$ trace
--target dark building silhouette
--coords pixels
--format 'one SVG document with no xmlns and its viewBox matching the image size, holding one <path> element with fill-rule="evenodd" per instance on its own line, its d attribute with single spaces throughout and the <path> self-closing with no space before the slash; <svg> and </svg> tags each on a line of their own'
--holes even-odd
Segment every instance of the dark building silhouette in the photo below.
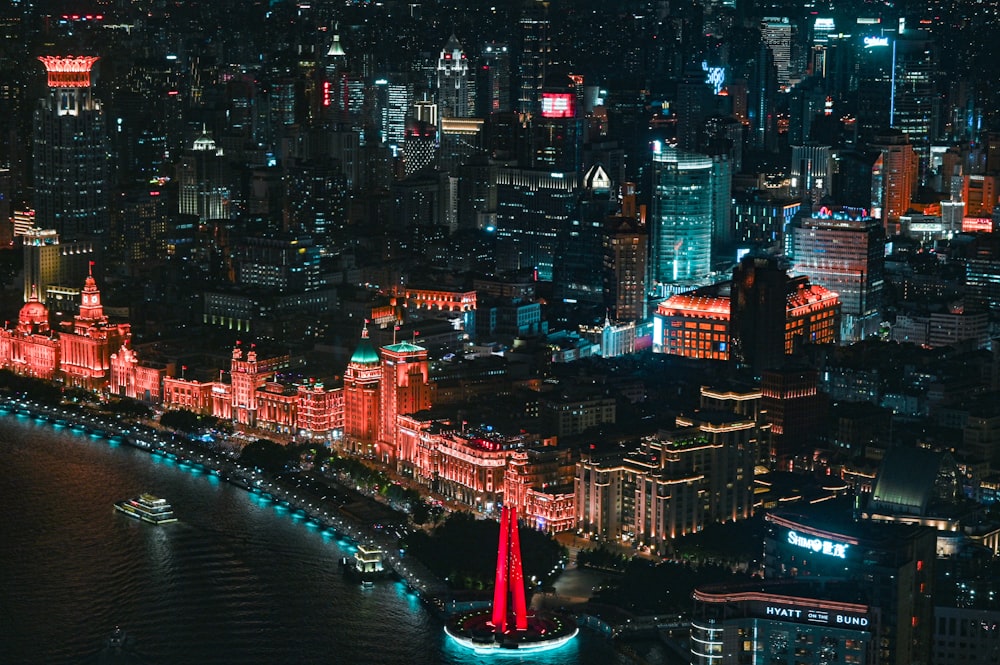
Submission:
<svg viewBox="0 0 1000 665">
<path fill-rule="evenodd" d="M 786 301 L 788 276 L 775 257 L 765 256 L 747 256 L 734 268 L 731 295 L 731 336 L 732 350 L 731 357 L 738 367 L 751 369 L 757 376 L 765 369 L 781 366 L 784 362 L 785 348 Z"/>
</svg>

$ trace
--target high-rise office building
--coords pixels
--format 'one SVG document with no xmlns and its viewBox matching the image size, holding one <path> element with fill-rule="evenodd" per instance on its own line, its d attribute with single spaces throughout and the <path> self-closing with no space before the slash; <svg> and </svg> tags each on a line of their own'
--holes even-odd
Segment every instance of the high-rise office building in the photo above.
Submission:
<svg viewBox="0 0 1000 665">
<path fill-rule="evenodd" d="M 840 338 L 842 343 L 851 343 L 876 334 L 881 323 L 880 311 L 883 303 L 885 240 L 884 229 L 879 221 L 865 215 L 864 211 L 848 209 L 837 211 L 822 208 L 810 217 L 802 217 L 793 227 L 792 250 L 795 273 L 809 275 L 810 280 L 839 294 L 842 305 L 840 327 Z"/>
<path fill-rule="evenodd" d="M 63 239 L 70 240 L 107 233 L 109 224 L 109 144 L 102 106 L 93 95 L 91 68 L 98 58 L 91 56 L 71 57 L 43 56 L 38 59 L 44 64 L 48 77 L 48 94 L 40 100 L 34 114 L 34 175 L 36 223 L 39 227 L 56 230 Z"/>
<path fill-rule="evenodd" d="M 762 41 L 772 53 L 777 71 L 777 83 L 782 88 L 787 87 L 790 81 L 792 32 L 792 25 L 787 17 L 765 17 L 760 24 Z"/>
<path fill-rule="evenodd" d="M 876 136 L 871 147 L 879 153 L 872 170 L 871 216 L 882 220 L 888 236 L 897 230 L 899 217 L 908 211 L 917 182 L 918 168 L 918 159 L 906 134 L 898 130 L 887 130 Z"/>
<path fill-rule="evenodd" d="M 414 85 L 407 80 L 405 75 L 393 73 L 376 78 L 375 82 L 375 110 L 380 142 L 388 144 L 402 146 L 406 139 L 406 120 L 414 101 Z"/>
<path fill-rule="evenodd" d="M 576 101 L 572 94 L 567 92 L 547 92 L 542 92 L 542 103 L 540 113 L 533 115 L 528 129 L 530 145 L 529 152 L 530 168 L 539 169 L 547 169 L 551 171 L 580 173 L 582 170 L 583 148 L 585 140 L 585 119 L 577 112 Z"/>
<path fill-rule="evenodd" d="M 506 44 L 490 43 L 483 48 L 475 71 L 475 117 L 485 118 L 494 113 L 511 111 L 510 91 L 511 87 L 510 72 L 510 50 Z"/>
<path fill-rule="evenodd" d="M 519 22 L 521 37 L 521 52 L 518 67 L 519 86 L 518 90 L 517 109 L 520 113 L 531 113 L 539 111 L 546 70 L 551 61 L 552 47 L 550 35 L 550 22 L 547 15 L 547 3 L 535 2 L 533 7 L 525 12 Z"/>
<path fill-rule="evenodd" d="M 778 85 L 775 57 L 766 44 L 761 44 L 752 69 L 747 91 L 747 117 L 749 124 L 748 143 L 755 148 L 772 148 L 776 141 L 776 123 L 775 98 Z"/>
<path fill-rule="evenodd" d="M 828 196 L 832 190 L 833 161 L 830 147 L 818 145 L 798 145 L 792 147 L 792 159 L 791 163 L 789 195 L 809 200 L 813 207 L 820 205 L 824 197 Z"/>
<path fill-rule="evenodd" d="M 732 190 L 733 164 L 726 155 L 717 155 L 712 157 L 713 166 L 712 171 L 712 260 L 725 262 L 732 255 L 728 253 L 735 249 L 735 243 L 733 229 L 733 205 Z"/>
<path fill-rule="evenodd" d="M 893 81 L 893 95 L 891 101 L 891 126 L 906 134 L 921 163 L 924 172 L 929 165 L 930 147 L 939 137 L 941 105 L 941 95 L 938 89 L 938 72 L 936 46 L 931 39 L 900 37 L 894 43 L 895 75 Z"/>
<path fill-rule="evenodd" d="M 731 359 L 740 367 L 751 369 L 758 375 L 762 370 L 780 366 L 784 363 L 785 350 L 786 306 L 788 275 L 776 258 L 768 256 L 747 256 L 734 268 L 730 300 Z"/>
<path fill-rule="evenodd" d="M 566 228 L 568 220 L 576 213 L 577 197 L 576 173 L 569 173 L 506 168 L 501 168 L 497 175 L 497 192 L 496 259 L 498 272 L 534 270 L 540 280 L 552 280 L 559 230 Z"/>
<path fill-rule="evenodd" d="M 557 257 L 553 269 L 554 296 L 553 312 L 560 323 L 583 323 L 588 324 L 605 315 L 604 284 L 602 270 L 604 255 L 603 239 L 606 219 L 617 207 L 617 201 L 611 197 L 610 179 L 600 166 L 592 166 L 584 176 L 579 205 L 575 215 L 567 220 L 567 226 L 561 229 L 557 238 Z"/>
<path fill-rule="evenodd" d="M 675 105 L 670 108 L 677 119 L 677 148 L 689 152 L 701 152 L 701 137 L 706 119 L 713 114 L 713 89 L 705 80 L 705 72 L 698 67 L 691 67 L 686 71 L 684 76 L 677 86 L 677 97 Z"/>
<path fill-rule="evenodd" d="M 407 178 L 431 166 L 435 162 L 438 132 L 434 126 L 407 118 L 406 140 L 403 147 L 404 173 Z"/>
<path fill-rule="evenodd" d="M 606 219 L 604 237 L 604 286 L 605 306 L 610 317 L 617 321 L 640 321 L 646 318 L 648 235 L 645 220 L 645 209 L 636 210 L 636 188 L 634 183 L 622 183 L 622 205 L 621 214 Z"/>
<path fill-rule="evenodd" d="M 711 271 L 711 260 L 715 179 L 713 161 L 710 157 L 681 151 L 655 144 L 653 158 L 653 175 L 651 235 L 651 287 L 662 295 L 678 286 L 692 284 L 705 279 Z"/>
<path fill-rule="evenodd" d="M 849 105 L 855 113 L 859 137 L 864 141 L 869 141 L 879 132 L 892 125 L 892 105 L 894 80 L 894 57 L 896 34 L 884 34 L 881 30 L 860 31 L 854 36 L 851 46 L 842 54 L 848 74 L 845 78 Z"/>
<path fill-rule="evenodd" d="M 437 66 L 437 86 L 439 110 L 441 117 L 469 117 L 471 109 L 469 90 L 469 63 L 460 43 L 454 34 L 452 35 L 441 51 Z"/>
<path fill-rule="evenodd" d="M 69 309 L 70 303 L 57 302 L 59 296 L 74 295 L 79 292 L 79 286 L 90 273 L 90 264 L 100 258 L 94 242 L 89 240 L 62 242 L 55 230 L 33 228 L 23 235 L 24 269 L 23 297 L 26 303 L 34 293 L 38 300 L 55 311 Z"/>
<path fill-rule="evenodd" d="M 223 157 L 223 151 L 207 132 L 203 132 L 191 145 L 190 149 L 183 152 L 176 168 L 179 194 L 178 199 L 178 213 L 197 216 L 200 222 L 216 219 L 228 219 L 230 212 L 229 164 Z"/>
<path fill-rule="evenodd" d="M 0 248 L 4 248 L 12 246 L 13 242 L 14 230 L 12 220 L 11 200 L 13 197 L 13 182 L 10 169 L 0 168 Z"/>
</svg>

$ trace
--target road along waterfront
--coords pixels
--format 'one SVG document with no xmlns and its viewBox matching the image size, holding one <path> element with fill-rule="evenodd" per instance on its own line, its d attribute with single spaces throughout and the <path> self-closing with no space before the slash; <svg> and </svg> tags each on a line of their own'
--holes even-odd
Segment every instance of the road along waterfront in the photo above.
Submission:
<svg viewBox="0 0 1000 665">
<path fill-rule="evenodd" d="M 4 566 L 6 590 L 0 603 L 0 643 L 5 644 L 4 663 L 78 663 L 97 650 L 116 624 L 133 634 L 137 649 L 148 663 L 457 663 L 480 662 L 448 645 L 438 620 L 403 582 L 383 582 L 368 590 L 344 578 L 337 563 L 351 548 L 351 525 L 331 529 L 281 496 L 243 491 L 222 481 L 222 473 L 241 470 L 235 461 L 223 459 L 220 469 L 198 456 L 211 454 L 166 437 L 94 420 L 60 409 L 43 414 L 40 406 L 8 402 L 0 418 L 0 461 L 8 477 L 0 492 L 9 516 L 0 528 L 0 565 Z M 124 518 L 112 510 L 113 501 L 147 490 L 170 500 L 182 522 L 157 528 Z M 611 645 L 595 635 L 583 635 L 579 644 L 532 661 L 546 663 L 616 663 Z M 161 454 L 141 454 L 121 437 L 136 436 L 135 446 Z M 234 478 L 252 488 L 257 479 L 251 474 Z"/>
</svg>

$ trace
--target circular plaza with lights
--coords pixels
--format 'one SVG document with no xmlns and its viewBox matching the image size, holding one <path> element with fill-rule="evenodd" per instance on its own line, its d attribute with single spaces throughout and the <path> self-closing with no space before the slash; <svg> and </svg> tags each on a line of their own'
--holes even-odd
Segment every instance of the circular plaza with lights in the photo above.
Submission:
<svg viewBox="0 0 1000 665">
<path fill-rule="evenodd" d="M 517 524 L 514 510 L 509 506 L 504 506 L 501 512 L 500 534 L 493 601 L 491 607 L 452 615 L 445 624 L 445 633 L 457 644 L 481 654 L 492 653 L 524 653 L 556 649 L 571 641 L 579 632 L 575 620 L 562 614 L 546 611 L 534 611 L 529 613 L 527 609 Z"/>
<path fill-rule="evenodd" d="M 576 621 L 571 617 L 549 612 L 528 613 L 526 628 L 522 630 L 512 626 L 498 633 L 492 619 L 491 609 L 456 614 L 448 619 L 444 630 L 455 643 L 480 653 L 490 653 L 501 650 L 515 650 L 520 653 L 544 651 L 558 648 L 572 640 L 579 632 Z"/>
</svg>

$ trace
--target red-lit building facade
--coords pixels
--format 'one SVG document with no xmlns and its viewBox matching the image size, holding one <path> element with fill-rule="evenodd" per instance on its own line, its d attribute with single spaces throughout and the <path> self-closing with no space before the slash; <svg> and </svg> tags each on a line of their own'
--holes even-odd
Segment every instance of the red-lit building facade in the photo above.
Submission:
<svg viewBox="0 0 1000 665">
<path fill-rule="evenodd" d="M 111 379 L 111 353 L 127 342 L 130 329 L 129 324 L 111 324 L 103 312 L 99 291 L 91 274 L 87 279 L 82 294 L 80 313 L 61 331 L 50 327 L 48 310 L 39 300 L 36 288 L 22 308 L 16 326 L 0 328 L 0 366 L 21 375 L 50 380 L 60 380 L 66 384 L 96 391 L 103 390 Z"/>
<path fill-rule="evenodd" d="M 379 406 L 379 393 L 382 375 L 381 360 L 370 342 L 366 324 L 358 345 L 347 366 L 344 377 L 343 399 L 344 407 L 344 434 L 348 439 L 364 445 L 373 445 L 378 438 Z"/>
<path fill-rule="evenodd" d="M 38 299 L 37 290 L 33 289 L 30 298 L 20 310 L 17 324 L 12 328 L 4 327 L 0 332 L 0 366 L 20 375 L 55 381 L 58 375 L 60 346 L 57 335 L 50 329 L 47 309 Z"/>
<path fill-rule="evenodd" d="M 89 274 L 81 294 L 81 305 L 71 324 L 71 329 L 60 333 L 60 370 L 65 384 L 95 391 L 102 390 L 110 381 L 111 353 L 126 343 L 130 334 L 130 324 L 112 324 L 104 314 L 100 294 L 92 274 Z"/>
<path fill-rule="evenodd" d="M 428 354 L 426 349 L 406 341 L 382 347 L 381 352 L 381 374 L 379 396 L 379 411 L 378 458 L 387 462 L 396 457 L 398 432 L 397 418 L 401 415 L 416 413 L 431 407 L 431 386 L 428 375 Z"/>
<path fill-rule="evenodd" d="M 714 286 L 674 295 L 658 305 L 654 320 L 654 334 L 653 345 L 654 351 L 693 358 L 719 360 L 729 360 L 729 335 L 730 301 L 727 293 L 723 294 Z"/>
<path fill-rule="evenodd" d="M 732 333 L 730 323 L 731 306 L 730 283 L 724 283 L 674 295 L 660 303 L 654 316 L 653 339 L 653 351 L 699 359 L 730 360 Z M 807 277 L 796 277 L 787 281 L 784 332 L 785 355 L 792 353 L 799 339 L 818 344 L 835 342 L 837 336 L 837 319 L 840 309 L 839 295 L 817 284 L 810 284 Z"/>
<path fill-rule="evenodd" d="M 517 507 L 517 517 L 537 529 L 552 532 L 572 529 L 574 522 L 573 476 L 578 455 L 574 451 L 553 447 L 530 447 L 530 435 L 505 436 L 490 432 L 466 430 L 449 422 L 435 421 L 420 414 L 398 416 L 397 468 L 400 473 L 453 500 L 481 510 L 491 511 L 500 502 Z"/>
<path fill-rule="evenodd" d="M 167 377 L 167 367 L 141 363 L 134 350 L 124 342 L 117 352 L 110 354 L 110 379 L 108 387 L 109 394 L 121 397 L 132 396 L 142 401 L 158 403 L 163 401 L 163 384 Z"/>
</svg>

